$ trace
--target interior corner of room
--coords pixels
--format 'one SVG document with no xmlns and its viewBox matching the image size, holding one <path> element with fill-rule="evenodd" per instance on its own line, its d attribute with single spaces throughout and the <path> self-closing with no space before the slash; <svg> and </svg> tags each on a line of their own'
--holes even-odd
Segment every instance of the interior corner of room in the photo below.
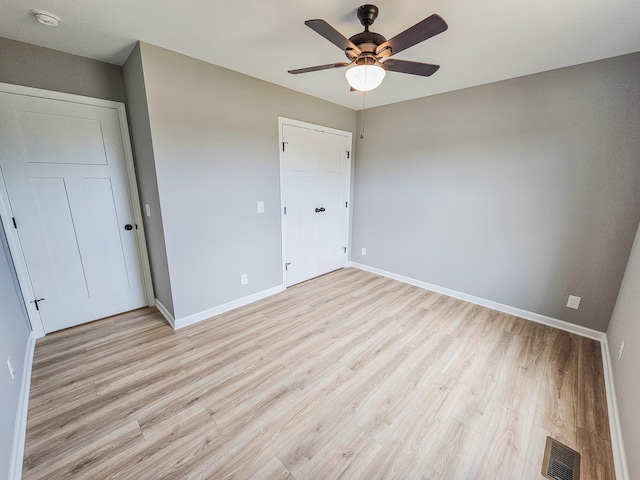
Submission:
<svg viewBox="0 0 640 480">
<path fill-rule="evenodd" d="M 282 129 L 279 118 L 349 133 L 345 153 L 349 151 L 345 214 L 344 264 L 599 340 L 603 349 L 617 475 L 623 479 L 640 475 L 639 421 L 635 411 L 640 388 L 636 367 L 640 361 L 640 334 L 638 330 L 640 266 L 640 52 L 459 90 L 366 109 L 366 139 L 359 139 L 363 113 L 143 42 L 137 44 L 122 67 L 0 37 L 0 93 L 8 85 L 82 96 L 125 105 L 134 159 L 139 221 L 146 237 L 149 285 L 144 304 L 155 304 L 175 329 L 283 291 L 287 285 L 283 250 Z M 38 306 L 26 305 L 11 251 L 12 234 L 4 211 L 0 260 L 0 349 L 1 359 L 0 472 L 18 472 L 26 418 L 30 362 L 35 342 L 27 310 Z M 570 295 L 580 297 L 578 309 L 566 306 Z"/>
</svg>

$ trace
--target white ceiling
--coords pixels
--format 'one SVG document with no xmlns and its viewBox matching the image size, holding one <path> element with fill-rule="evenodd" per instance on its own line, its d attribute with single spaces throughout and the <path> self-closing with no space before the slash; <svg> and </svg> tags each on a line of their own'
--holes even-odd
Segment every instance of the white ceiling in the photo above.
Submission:
<svg viewBox="0 0 640 480">
<path fill-rule="evenodd" d="M 126 60 L 136 41 L 140 40 L 358 110 L 362 108 L 362 94 L 349 92 L 342 68 L 298 75 L 287 74 L 290 69 L 342 61 L 346 59 L 339 49 L 303 24 L 306 19 L 322 18 L 348 37 L 363 30 L 355 15 L 360 0 L 287 1 L 277 0 L 82 0 L 0 0 L 0 36 L 51 48 L 120 65 Z M 629 53 L 640 51 L 640 0 L 634 0 L 412 0 L 376 0 L 381 13 L 371 30 L 390 38 L 433 13 L 439 13 L 449 24 L 448 31 L 398 54 L 397 58 L 442 65 L 440 70 L 428 78 L 389 72 L 381 87 L 367 94 L 367 107 L 378 106 Z M 63 19 L 56 29 L 40 26 L 28 13 L 33 8 L 51 11 Z"/>
</svg>

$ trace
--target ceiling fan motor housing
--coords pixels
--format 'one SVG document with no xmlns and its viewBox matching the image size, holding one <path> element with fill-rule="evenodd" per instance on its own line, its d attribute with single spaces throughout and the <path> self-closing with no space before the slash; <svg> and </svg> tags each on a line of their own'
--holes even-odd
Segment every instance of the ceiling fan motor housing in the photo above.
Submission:
<svg viewBox="0 0 640 480">
<path fill-rule="evenodd" d="M 357 11 L 357 16 L 363 26 L 367 29 L 372 24 L 373 24 L 378 15 L 379 11 L 378 7 L 370 4 L 366 4 L 359 7 Z"/>
<path fill-rule="evenodd" d="M 383 35 L 377 33 L 368 31 L 365 31 L 354 35 L 348 39 L 357 46 L 364 52 L 370 52 L 375 53 L 376 47 L 387 41 Z"/>
<path fill-rule="evenodd" d="M 359 7 L 357 11 L 357 16 L 361 23 L 366 28 L 363 32 L 356 34 L 348 39 L 354 44 L 365 54 L 375 54 L 377 47 L 386 42 L 386 38 L 382 35 L 374 32 L 370 32 L 369 27 L 373 24 L 379 13 L 379 9 L 375 5 L 367 4 Z M 359 56 L 353 55 L 347 49 L 346 54 L 351 61 Z"/>
</svg>

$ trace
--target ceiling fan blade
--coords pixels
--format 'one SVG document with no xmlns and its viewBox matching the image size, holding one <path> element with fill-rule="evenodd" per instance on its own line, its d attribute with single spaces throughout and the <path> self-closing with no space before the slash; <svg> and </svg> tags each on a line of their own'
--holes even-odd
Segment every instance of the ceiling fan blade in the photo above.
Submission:
<svg viewBox="0 0 640 480">
<path fill-rule="evenodd" d="M 437 71 L 441 67 L 438 65 L 395 59 L 390 59 L 381 64 L 384 69 L 389 71 L 424 76 L 430 76 Z"/>
<path fill-rule="evenodd" d="M 447 30 L 448 26 L 444 19 L 437 14 L 433 14 L 425 19 L 378 46 L 375 54 L 379 54 L 389 47 L 391 48 L 391 55 L 396 54 L 419 43 Z"/>
<path fill-rule="evenodd" d="M 351 50 L 357 57 L 362 51 L 352 42 L 325 21 L 320 19 L 306 20 L 305 23 L 307 26 L 344 51 Z"/>
<path fill-rule="evenodd" d="M 349 65 L 354 62 L 349 63 L 347 62 L 341 62 L 339 63 L 335 63 L 316 66 L 292 70 L 288 71 L 288 73 L 293 74 L 298 74 L 311 72 L 315 71 L 324 70 L 335 68 L 345 67 Z"/>
</svg>

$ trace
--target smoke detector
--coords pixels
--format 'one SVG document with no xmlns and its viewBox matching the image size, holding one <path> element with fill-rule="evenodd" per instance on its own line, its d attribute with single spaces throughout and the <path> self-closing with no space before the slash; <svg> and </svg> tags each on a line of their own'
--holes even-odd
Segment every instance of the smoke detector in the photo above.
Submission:
<svg viewBox="0 0 640 480">
<path fill-rule="evenodd" d="M 40 24 L 51 27 L 57 27 L 61 19 L 60 17 L 52 13 L 46 11 L 40 10 L 33 10 L 29 11 L 36 19 Z"/>
</svg>

